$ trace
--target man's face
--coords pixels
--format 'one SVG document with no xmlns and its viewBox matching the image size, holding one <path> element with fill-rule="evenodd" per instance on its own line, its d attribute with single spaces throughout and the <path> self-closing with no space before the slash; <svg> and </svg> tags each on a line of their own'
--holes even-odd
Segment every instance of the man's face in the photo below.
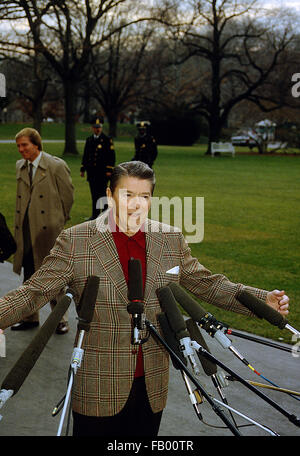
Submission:
<svg viewBox="0 0 300 456">
<path fill-rule="evenodd" d="M 25 160 L 30 160 L 28 161 L 33 162 L 40 152 L 38 146 L 32 143 L 28 137 L 26 136 L 22 136 L 16 140 L 16 143 L 19 151 L 22 156 Z"/>
<path fill-rule="evenodd" d="M 92 127 L 93 131 L 96 136 L 99 136 L 100 135 L 102 131 L 102 127 L 101 126 L 97 127 L 99 126 L 95 127 Z"/>
<path fill-rule="evenodd" d="M 109 204 L 113 209 L 116 222 L 121 231 L 122 231 L 129 235 L 132 235 L 138 231 L 146 219 L 151 205 L 151 201 L 152 185 L 150 181 L 133 177 L 124 176 L 120 179 L 113 195 L 108 187 L 107 194 L 109 200 Z"/>
</svg>

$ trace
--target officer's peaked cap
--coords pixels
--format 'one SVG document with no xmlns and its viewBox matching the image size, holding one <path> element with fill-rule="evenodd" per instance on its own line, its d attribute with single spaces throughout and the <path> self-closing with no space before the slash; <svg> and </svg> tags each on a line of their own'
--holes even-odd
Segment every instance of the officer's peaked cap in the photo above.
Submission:
<svg viewBox="0 0 300 456">
<path fill-rule="evenodd" d="M 92 124 L 92 126 L 96 128 L 97 127 L 102 127 L 102 126 L 104 122 L 104 120 L 102 116 L 97 116 L 97 117 L 93 119 Z"/>
</svg>

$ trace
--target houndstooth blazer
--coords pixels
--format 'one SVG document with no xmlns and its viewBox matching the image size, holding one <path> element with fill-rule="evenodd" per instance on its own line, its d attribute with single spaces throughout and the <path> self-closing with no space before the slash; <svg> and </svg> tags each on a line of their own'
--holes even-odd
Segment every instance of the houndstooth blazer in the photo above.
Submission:
<svg viewBox="0 0 300 456">
<path fill-rule="evenodd" d="M 130 316 L 127 310 L 128 298 L 128 290 L 112 235 L 107 225 L 107 211 L 97 219 L 80 224 L 62 231 L 49 255 L 45 259 L 39 270 L 24 284 L 18 289 L 10 292 L 0 300 L 0 327 L 4 329 L 40 308 L 56 296 L 67 285 L 73 289 L 75 305 L 77 306 L 88 277 L 94 275 L 99 277 L 100 283 L 94 314 L 90 329 L 85 335 L 83 341 L 84 357 L 75 377 L 72 402 L 74 411 L 88 416 L 109 416 L 117 414 L 125 405 L 133 382 L 137 356 L 136 347 L 131 344 L 132 329 Z M 181 232 L 158 222 L 148 219 L 145 225 L 147 270 L 144 299 L 146 318 L 159 330 L 157 316 L 161 311 L 156 293 L 156 289 L 175 281 L 204 301 L 209 302 L 229 310 L 249 314 L 234 297 L 241 289 L 246 288 L 260 298 L 266 299 L 266 291 L 230 282 L 224 275 L 212 273 L 191 256 L 190 250 Z M 151 336 L 142 346 L 143 352 L 146 387 L 152 410 L 157 413 L 166 406 L 169 376 L 169 357 L 164 347 Z M 166 272 L 179 265 L 178 275 Z"/>
</svg>

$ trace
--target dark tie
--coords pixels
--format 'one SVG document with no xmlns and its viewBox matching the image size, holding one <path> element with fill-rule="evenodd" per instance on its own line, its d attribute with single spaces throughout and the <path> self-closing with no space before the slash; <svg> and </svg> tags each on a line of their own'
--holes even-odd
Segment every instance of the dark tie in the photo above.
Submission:
<svg viewBox="0 0 300 456">
<path fill-rule="evenodd" d="M 30 188 L 32 187 L 33 170 L 33 165 L 30 161 L 29 166 L 29 172 Z"/>
</svg>

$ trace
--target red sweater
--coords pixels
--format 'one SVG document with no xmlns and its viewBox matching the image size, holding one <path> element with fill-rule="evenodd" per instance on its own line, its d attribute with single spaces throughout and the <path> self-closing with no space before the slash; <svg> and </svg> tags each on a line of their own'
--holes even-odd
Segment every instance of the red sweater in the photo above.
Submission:
<svg viewBox="0 0 300 456">
<path fill-rule="evenodd" d="M 124 233 L 120 231 L 118 227 L 113 222 L 114 228 L 112 231 L 113 238 L 117 249 L 121 265 L 124 273 L 125 279 L 128 285 L 128 262 L 130 258 L 140 259 L 142 268 L 143 286 L 145 289 L 146 271 L 146 252 L 145 233 L 140 230 L 133 236 L 129 237 Z M 136 368 L 135 377 L 139 377 L 144 375 L 142 347 L 140 344 L 137 359 L 137 363 Z"/>
</svg>

